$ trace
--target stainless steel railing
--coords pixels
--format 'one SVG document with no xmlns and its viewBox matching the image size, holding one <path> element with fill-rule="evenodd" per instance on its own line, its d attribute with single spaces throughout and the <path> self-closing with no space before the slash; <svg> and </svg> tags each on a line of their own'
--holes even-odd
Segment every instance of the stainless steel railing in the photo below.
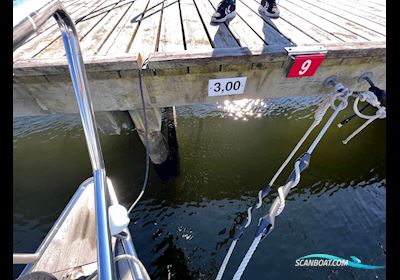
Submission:
<svg viewBox="0 0 400 280">
<path fill-rule="evenodd" d="M 27 2 L 32 6 L 28 7 L 23 5 L 15 10 L 14 14 L 13 33 L 13 50 L 17 49 L 49 19 L 54 16 L 59 26 L 64 44 L 67 59 L 82 122 L 94 176 L 95 190 L 95 199 L 96 219 L 98 258 L 98 275 L 101 280 L 105 279 L 110 280 L 115 279 L 114 265 L 112 257 L 111 237 L 109 225 L 107 201 L 108 197 L 105 168 L 94 116 L 93 108 L 84 65 L 79 44 L 79 39 L 73 22 L 63 6 L 58 0 L 46 1 L 37 1 L 33 7 L 31 2 Z"/>
</svg>

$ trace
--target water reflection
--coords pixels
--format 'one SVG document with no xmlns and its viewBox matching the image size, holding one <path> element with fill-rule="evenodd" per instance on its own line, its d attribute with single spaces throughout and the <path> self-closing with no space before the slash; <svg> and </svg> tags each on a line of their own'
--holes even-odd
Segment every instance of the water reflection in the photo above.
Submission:
<svg viewBox="0 0 400 280">
<path fill-rule="evenodd" d="M 292 118 L 296 111 L 318 104 L 322 100 L 323 96 L 311 96 L 309 97 L 291 97 L 268 99 L 252 99 L 246 98 L 232 101 L 226 100 L 221 104 L 217 103 L 217 109 L 225 113 L 223 116 L 232 118 L 235 120 L 239 120 L 248 121 L 249 118 L 259 118 L 270 115 L 283 115 Z M 290 110 L 290 114 L 286 113 Z"/>
<path fill-rule="evenodd" d="M 224 101 L 223 105 L 218 105 L 217 108 L 227 112 L 229 117 L 233 117 L 235 121 L 236 120 L 240 119 L 244 121 L 248 121 L 247 117 L 261 118 L 263 109 L 267 107 L 266 103 L 260 99 L 244 99 L 240 100 L 236 100 L 232 101 L 226 100 Z"/>
<path fill-rule="evenodd" d="M 271 100 L 246 99 L 239 102 L 210 105 L 186 106 L 177 108 L 178 125 L 176 131 L 164 130 L 164 136 L 173 135 L 171 145 L 179 148 L 177 169 L 162 174 L 152 166 L 148 186 L 143 199 L 132 213 L 130 227 L 136 248 L 152 279 L 214 279 L 237 226 L 245 217 L 247 207 L 253 203 L 259 189 L 269 180 L 311 123 L 314 111 L 321 97 L 313 97 L 279 98 Z M 302 175 L 300 183 L 289 195 L 286 210 L 279 216 L 274 232 L 260 245 L 242 279 L 257 279 L 261 276 L 267 279 L 281 279 L 282 274 L 288 279 L 385 279 L 384 271 L 326 270 L 311 268 L 301 270 L 294 267 L 294 259 L 307 254 L 321 252 L 346 257 L 354 254 L 365 263 L 385 264 L 385 198 L 386 194 L 385 153 L 385 121 L 374 122 L 357 139 L 345 146 L 340 142 L 363 121 L 355 120 L 339 130 L 334 124 L 315 151 L 310 166 Z M 15 119 L 14 124 L 14 213 L 13 220 L 14 252 L 33 252 L 39 244 L 80 183 L 90 176 L 91 169 L 78 114 L 64 117 L 41 117 L 30 120 Z M 112 180 L 122 203 L 127 205 L 134 200 L 141 189 L 145 167 L 143 146 L 135 131 L 123 128 L 121 135 L 112 136 L 100 135 L 108 174 Z M 254 235 L 256 224 L 253 222 L 238 246 L 227 269 L 227 279 L 232 277 Z M 276 193 L 277 187 L 285 181 L 291 170 L 282 173 L 263 207 L 254 214 L 254 221 L 265 214 Z M 14 276 L 22 269 L 14 267 Z M 304 145 L 309 145 L 315 134 Z"/>
</svg>

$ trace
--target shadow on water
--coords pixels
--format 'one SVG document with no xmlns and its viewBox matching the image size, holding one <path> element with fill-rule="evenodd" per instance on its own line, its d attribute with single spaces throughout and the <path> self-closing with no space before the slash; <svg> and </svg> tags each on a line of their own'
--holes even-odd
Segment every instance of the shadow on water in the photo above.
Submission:
<svg viewBox="0 0 400 280">
<path fill-rule="evenodd" d="M 176 131 L 176 121 L 174 115 L 174 107 L 168 107 L 164 109 L 163 116 L 162 125 L 164 132 L 167 136 L 164 140 L 167 144 L 167 147 L 169 152 L 167 160 L 163 164 L 157 165 L 153 165 L 155 171 L 160 179 L 166 181 L 175 177 L 179 176 L 179 150 Z"/>
<path fill-rule="evenodd" d="M 253 203 L 259 189 L 269 180 L 311 123 L 314 111 L 321 97 L 294 97 L 263 100 L 248 99 L 224 102 L 219 104 L 176 107 L 177 130 L 168 130 L 168 118 L 164 119 L 164 134 L 170 147 L 175 148 L 176 168 L 162 174 L 151 167 L 149 182 L 145 195 L 131 214 L 130 230 L 139 256 L 153 279 L 214 279 L 237 226 L 245 217 L 247 208 Z M 385 170 L 385 120 L 380 120 L 370 126 L 347 145 L 340 144 L 362 121 L 355 120 L 340 129 L 334 124 L 315 151 L 310 166 L 302 175 L 300 183 L 289 195 L 285 210 L 277 219 L 275 230 L 261 243 L 242 279 L 256 279 L 261 275 L 269 279 L 279 279 L 283 275 L 290 279 L 385 279 L 384 271 L 366 271 L 347 269 L 296 268 L 293 264 L 298 257 L 313 253 L 325 253 L 347 258 L 351 255 L 357 256 L 366 264 L 385 265 L 385 216 L 386 177 Z M 52 116 L 46 118 L 18 119 L 14 121 L 14 181 L 13 252 L 34 252 L 80 183 L 90 176 L 91 170 L 79 116 Z M 135 199 L 142 186 L 145 167 L 145 150 L 136 132 L 131 129 L 121 129 L 121 135 L 100 135 L 108 175 L 112 180 L 122 204 L 127 205 Z M 254 235 L 257 220 L 266 213 L 272 200 L 276 195 L 276 187 L 287 179 L 290 170 L 286 170 L 278 180 L 264 204 L 254 215 L 252 224 L 236 248 L 226 272 L 227 279 L 232 277 Z M 338 116 L 338 121 L 351 112 L 349 108 Z M 304 145 L 308 146 L 316 135 L 317 130 Z M 21 267 L 14 267 L 14 277 L 21 271 Z"/>
<path fill-rule="evenodd" d="M 152 273 L 152 277 L 156 279 L 165 279 L 167 275 L 167 279 L 198 279 L 198 273 L 191 271 L 188 266 L 186 262 L 186 258 L 184 252 L 178 247 L 174 243 L 174 239 L 173 235 L 168 235 L 159 245 L 155 251 L 163 250 L 163 254 L 150 264 L 151 266 L 156 267 L 156 270 Z"/>
</svg>

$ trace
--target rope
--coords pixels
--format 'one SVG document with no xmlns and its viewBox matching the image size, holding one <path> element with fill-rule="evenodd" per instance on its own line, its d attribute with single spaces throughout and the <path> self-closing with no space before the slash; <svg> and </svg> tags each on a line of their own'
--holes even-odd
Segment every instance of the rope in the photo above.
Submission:
<svg viewBox="0 0 400 280">
<path fill-rule="evenodd" d="M 127 259 L 129 260 L 133 260 L 136 265 L 138 266 L 141 273 L 144 278 L 142 279 L 145 280 L 150 280 L 150 277 L 142 262 L 135 256 L 134 256 L 127 254 L 121 254 L 114 258 L 115 263 L 121 260 Z"/>
<path fill-rule="evenodd" d="M 314 141 L 309 148 L 307 152 L 307 153 L 312 154 L 312 153 L 321 140 L 325 133 L 339 113 L 339 112 L 347 107 L 348 103 L 348 98 L 352 93 L 352 91 L 351 91 L 346 88 L 340 92 L 338 92 L 331 96 L 330 104 L 334 111 Z M 340 106 L 335 106 L 334 102 L 335 102 L 336 98 L 342 102 L 338 105 Z"/>
<path fill-rule="evenodd" d="M 327 111 L 331 105 L 332 101 L 330 96 L 327 96 L 321 103 L 316 110 L 314 114 L 314 121 L 297 144 L 289 155 L 284 162 L 280 167 L 270 182 L 269 185 L 273 185 L 275 181 L 287 165 L 304 142 L 316 126 L 318 126 L 322 120 Z"/>
<path fill-rule="evenodd" d="M 300 180 L 300 169 L 299 164 L 300 166 L 300 161 L 296 161 L 295 164 L 294 171 L 295 169 L 295 174 L 296 176 L 295 181 L 290 181 L 285 185 L 290 185 L 290 188 L 293 188 L 297 186 Z M 285 206 L 285 197 L 283 192 L 283 188 L 282 186 L 278 188 L 278 192 L 280 201 L 279 207 L 277 212 L 276 215 L 277 216 L 281 214 Z"/>
<path fill-rule="evenodd" d="M 248 263 L 261 240 L 270 232 L 271 232 L 274 226 L 274 220 L 283 210 L 285 206 L 285 198 L 291 189 L 298 185 L 300 178 L 300 174 L 304 169 L 308 167 L 309 161 L 303 162 L 304 166 L 300 169 L 300 165 L 302 158 L 296 161 L 293 172 L 289 177 L 289 181 L 282 187 L 278 188 L 278 193 L 279 195 L 275 200 L 270 209 L 268 214 L 260 219 L 258 229 L 257 227 L 256 236 L 242 261 L 233 278 L 235 280 L 239 280 L 241 277 Z M 329 101 L 325 100 L 321 105 L 322 110 L 318 113 L 319 121 L 321 121 L 327 110 L 330 106 L 334 111 L 309 148 L 306 154 L 302 155 L 309 158 L 316 147 L 340 111 L 346 108 L 348 104 L 348 97 L 352 95 L 352 91 L 344 87 L 340 84 L 335 85 L 335 93 L 328 97 Z M 341 100 L 340 104 L 337 106 L 334 104 L 336 100 Z M 292 176 L 294 171 L 294 179 Z"/>
<path fill-rule="evenodd" d="M 339 123 L 337 124 L 338 128 L 340 128 L 344 125 L 351 121 L 353 118 L 357 117 L 357 114 L 354 113 L 354 114 L 348 117 Z M 366 104 L 364 107 L 359 110 L 359 112 L 362 112 L 370 106 L 370 104 Z"/>
<path fill-rule="evenodd" d="M 135 263 L 139 268 L 141 273 L 145 280 L 150 280 L 150 277 L 147 272 L 144 266 L 140 260 L 136 257 L 128 254 L 122 254 L 115 257 L 114 256 L 114 261 L 115 263 L 121 260 L 127 260 L 125 259 L 133 260 Z M 94 272 L 85 278 L 83 279 L 85 280 L 89 280 L 94 279 L 97 274 L 97 270 L 94 271 Z"/>
<path fill-rule="evenodd" d="M 222 264 L 216 277 L 216 280 L 221 280 L 221 279 L 223 275 L 227 265 L 235 247 L 238 240 L 236 239 L 234 240 L 233 240 L 226 255 L 225 256 Z"/>
<path fill-rule="evenodd" d="M 355 100 L 353 105 L 353 109 L 356 115 L 360 117 L 360 118 L 367 119 L 367 121 L 362 125 L 358 128 L 350 135 L 344 140 L 341 142 L 346 145 L 347 143 L 364 129 L 375 120 L 380 119 L 386 118 L 386 108 L 380 104 L 380 103 L 377 97 L 374 93 L 370 91 L 365 91 L 367 92 L 362 92 Z M 368 115 L 362 114 L 360 110 L 358 109 L 358 105 L 359 101 L 366 102 L 375 107 L 378 109 L 375 114 L 376 115 Z"/>
<path fill-rule="evenodd" d="M 262 236 L 260 235 L 255 238 L 254 239 L 245 256 L 242 260 L 242 261 L 238 269 L 234 275 L 233 278 L 233 280 L 239 280 L 247 266 L 247 265 L 255 251 L 260 242 L 262 238 Z"/>
<path fill-rule="evenodd" d="M 258 200 L 255 205 L 253 205 L 247 209 L 247 216 L 246 218 L 238 229 L 239 232 L 234 239 L 231 244 L 220 268 L 217 275 L 216 280 L 220 280 L 226 268 L 226 266 L 235 247 L 236 243 L 244 232 L 245 229 L 251 224 L 252 218 L 252 212 L 262 206 L 263 200 L 268 194 L 271 187 L 284 169 L 299 149 L 316 126 L 318 126 L 332 103 L 332 98 L 328 95 L 321 103 L 316 110 L 314 114 L 314 121 L 294 148 L 279 168 L 271 180 L 268 185 L 258 192 Z"/>
</svg>

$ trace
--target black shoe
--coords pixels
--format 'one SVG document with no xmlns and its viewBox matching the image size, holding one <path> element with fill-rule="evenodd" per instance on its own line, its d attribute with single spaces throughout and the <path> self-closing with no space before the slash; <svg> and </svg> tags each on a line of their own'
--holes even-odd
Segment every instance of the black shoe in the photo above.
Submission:
<svg viewBox="0 0 400 280">
<path fill-rule="evenodd" d="M 260 4 L 259 11 L 262 12 L 263 12 L 268 16 L 272 18 L 278 18 L 280 12 L 275 0 L 262 0 Z"/>
<path fill-rule="evenodd" d="M 235 7 L 236 9 L 235 4 L 230 4 L 228 0 L 223 0 L 223 1 L 219 3 L 216 11 L 212 16 L 211 21 L 214 22 L 224 22 L 228 19 L 233 18 L 236 14 Z"/>
</svg>

